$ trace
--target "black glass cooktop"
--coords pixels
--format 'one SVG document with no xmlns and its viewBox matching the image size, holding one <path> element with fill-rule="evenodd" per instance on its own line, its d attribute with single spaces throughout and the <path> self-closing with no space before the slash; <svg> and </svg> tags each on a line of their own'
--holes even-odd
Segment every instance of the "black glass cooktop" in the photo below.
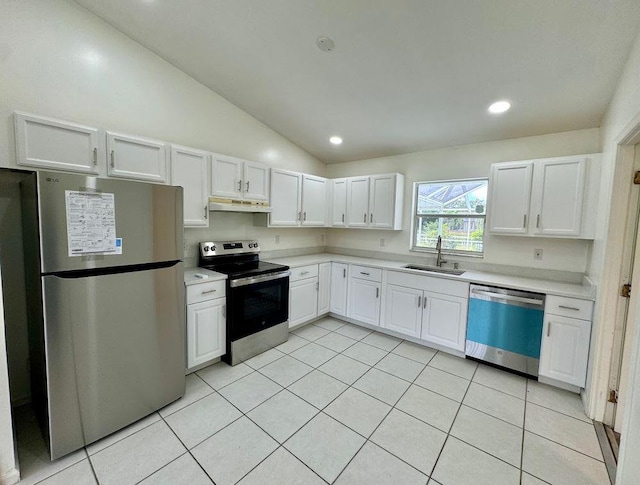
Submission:
<svg viewBox="0 0 640 485">
<path fill-rule="evenodd" d="M 281 265 L 262 261 L 249 261 L 247 262 L 238 262 L 217 264 L 207 263 L 201 263 L 200 267 L 229 275 L 229 279 L 236 279 L 288 270 L 288 266 Z"/>
</svg>

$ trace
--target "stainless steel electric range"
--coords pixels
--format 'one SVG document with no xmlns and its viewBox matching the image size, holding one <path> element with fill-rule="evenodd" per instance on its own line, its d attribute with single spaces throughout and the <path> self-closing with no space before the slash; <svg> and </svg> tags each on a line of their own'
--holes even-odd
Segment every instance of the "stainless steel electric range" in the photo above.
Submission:
<svg viewBox="0 0 640 485">
<path fill-rule="evenodd" d="M 227 301 L 226 330 L 226 354 L 222 359 L 232 365 L 237 364 L 286 341 L 288 336 L 289 277 L 290 273 L 288 266 L 259 261 L 259 246 L 257 240 L 242 241 L 200 242 L 199 266 L 213 271 L 228 274 L 226 297 Z"/>
</svg>

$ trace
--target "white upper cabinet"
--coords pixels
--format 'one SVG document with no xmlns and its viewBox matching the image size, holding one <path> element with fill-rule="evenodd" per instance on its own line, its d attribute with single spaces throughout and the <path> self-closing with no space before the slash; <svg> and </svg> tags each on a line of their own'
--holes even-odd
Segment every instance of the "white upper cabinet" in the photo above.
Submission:
<svg viewBox="0 0 640 485">
<path fill-rule="evenodd" d="M 491 166 L 490 191 L 488 205 L 489 232 L 496 234 L 515 235 L 523 235 L 535 237 L 556 237 L 593 239 L 595 232 L 595 219 L 598 207 L 600 154 L 516 162 L 498 163 Z"/>
<path fill-rule="evenodd" d="M 161 141 L 107 132 L 107 141 L 108 165 L 107 174 L 112 177 L 122 178 L 160 183 L 167 183 L 167 167 L 168 161 L 166 144 Z"/>
<path fill-rule="evenodd" d="M 544 160 L 536 161 L 533 185 L 533 198 L 531 208 L 531 216 L 535 218 L 533 230 L 534 234 L 553 236 L 580 236 L 586 167 L 586 159 L 573 159 L 548 161 Z"/>
<path fill-rule="evenodd" d="M 341 179 L 335 179 L 331 180 L 331 205 L 329 225 L 333 227 L 346 227 L 347 193 L 347 179 L 343 178 Z"/>
<path fill-rule="evenodd" d="M 377 229 L 394 229 L 398 230 L 402 228 L 402 208 L 404 188 L 404 176 L 397 174 L 386 174 L 382 175 L 374 175 L 370 177 L 369 227 Z"/>
<path fill-rule="evenodd" d="M 277 169 L 271 169 L 271 212 L 269 216 L 269 226 L 288 227 L 312 226 L 321 227 L 327 225 L 327 179 L 321 177 Z"/>
<path fill-rule="evenodd" d="M 404 176 L 400 174 L 383 174 L 361 177 L 351 177 L 347 179 L 347 187 L 346 192 L 347 196 L 346 213 L 347 227 L 401 230 L 402 226 L 402 216 L 404 185 Z M 332 211 L 334 222 L 336 217 L 334 208 Z"/>
<path fill-rule="evenodd" d="M 18 165 L 93 174 L 98 174 L 100 165 L 104 165 L 104 144 L 99 129 L 59 120 L 16 112 L 14 114 L 17 160 Z"/>
<path fill-rule="evenodd" d="M 369 218 L 369 190 L 370 178 L 366 176 L 364 177 L 352 177 L 347 180 L 347 227 L 367 227 Z"/>
<path fill-rule="evenodd" d="M 302 226 L 326 226 L 327 185 L 327 179 L 309 175 L 302 175 Z"/>
<path fill-rule="evenodd" d="M 498 234 L 526 234 L 529 212 L 533 166 L 533 162 L 509 163 L 493 164 L 491 168 L 489 205 L 489 231 Z"/>
<path fill-rule="evenodd" d="M 277 169 L 271 169 L 271 207 L 272 211 L 269 215 L 269 226 L 299 226 L 301 215 L 300 203 L 302 187 L 302 175 L 298 173 Z"/>
<path fill-rule="evenodd" d="M 243 183 L 244 195 L 244 199 L 259 201 L 268 201 L 269 175 L 269 168 L 264 164 L 256 162 L 244 161 L 244 178 Z"/>
<path fill-rule="evenodd" d="M 269 169 L 267 165 L 257 162 L 253 162 L 219 154 L 212 154 L 211 184 L 211 195 L 219 198 L 239 200 L 268 201 L 269 176 Z"/>
<path fill-rule="evenodd" d="M 181 146 L 171 145 L 171 185 L 183 186 L 184 227 L 208 227 L 208 217 L 209 213 L 208 204 L 209 190 L 208 186 L 209 154 L 203 151 Z"/>
<path fill-rule="evenodd" d="M 211 193 L 214 197 L 237 199 L 242 199 L 243 187 L 242 183 L 243 173 L 243 160 L 218 154 L 212 154 Z"/>
</svg>

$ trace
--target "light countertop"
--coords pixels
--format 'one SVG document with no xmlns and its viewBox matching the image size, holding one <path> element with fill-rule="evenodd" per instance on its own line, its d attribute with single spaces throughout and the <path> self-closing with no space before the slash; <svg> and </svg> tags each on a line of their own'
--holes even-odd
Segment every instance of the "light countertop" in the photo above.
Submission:
<svg viewBox="0 0 640 485">
<path fill-rule="evenodd" d="M 356 264 L 384 269 L 404 272 L 432 277 L 450 279 L 468 282 L 515 289 L 589 300 L 595 300 L 596 287 L 592 285 L 585 285 L 509 275 L 470 270 L 459 276 L 453 275 L 427 272 L 403 268 L 409 263 L 390 260 L 383 260 L 341 255 L 337 254 L 323 253 L 313 255 L 299 256 L 286 258 L 268 259 L 269 262 L 286 265 L 292 268 L 313 264 L 317 264 L 325 262 L 335 262 L 351 264 Z"/>
<path fill-rule="evenodd" d="M 184 282 L 186 286 L 221 280 L 227 280 L 227 274 L 220 273 L 197 267 L 198 268 L 193 268 L 185 269 L 184 276 Z M 197 274 L 203 274 L 208 276 L 208 278 L 199 278 L 195 276 Z"/>
</svg>

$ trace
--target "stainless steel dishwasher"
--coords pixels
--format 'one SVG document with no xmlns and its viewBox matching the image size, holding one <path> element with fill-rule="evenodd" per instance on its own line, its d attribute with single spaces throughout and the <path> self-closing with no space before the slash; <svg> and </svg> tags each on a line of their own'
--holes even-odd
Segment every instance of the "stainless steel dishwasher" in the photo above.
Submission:
<svg viewBox="0 0 640 485">
<path fill-rule="evenodd" d="M 544 311 L 545 295 L 523 291 L 471 284 L 468 313 L 466 347 L 466 355 L 474 359 L 494 364 L 537 379 L 538 373 Z"/>
</svg>

